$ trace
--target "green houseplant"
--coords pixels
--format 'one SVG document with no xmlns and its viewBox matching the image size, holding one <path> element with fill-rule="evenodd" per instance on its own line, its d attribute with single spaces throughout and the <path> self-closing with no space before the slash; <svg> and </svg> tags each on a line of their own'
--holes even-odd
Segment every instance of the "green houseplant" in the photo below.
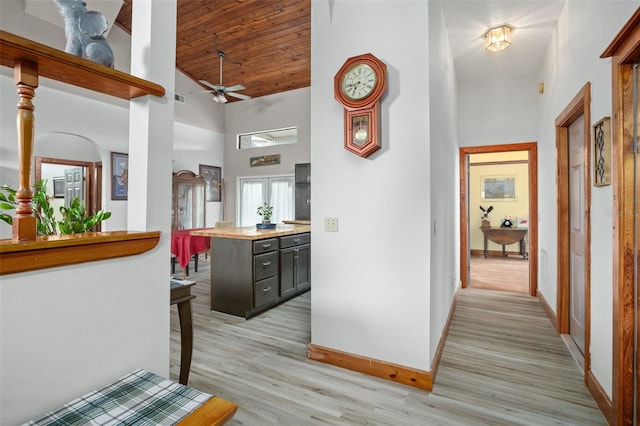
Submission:
<svg viewBox="0 0 640 426">
<path fill-rule="evenodd" d="M 273 206 L 269 206 L 265 201 L 265 203 L 257 208 L 257 214 L 263 218 L 262 224 L 270 224 L 270 220 L 273 214 Z"/>
<path fill-rule="evenodd" d="M 88 232 L 96 225 L 102 221 L 111 217 L 111 213 L 100 210 L 96 213 L 92 215 L 88 214 L 85 204 L 79 198 L 75 198 L 69 207 L 60 206 L 60 210 L 63 220 L 59 221 L 55 218 L 54 209 L 49 202 L 49 198 L 46 194 L 46 180 L 42 180 L 34 184 L 34 193 L 32 202 L 37 229 L 37 235 L 42 236 L 62 234 L 71 234 Z M 15 198 L 16 190 L 5 184 L 0 187 L 0 219 L 11 226 L 14 218 L 7 211 L 15 210 L 18 203 Z"/>
</svg>

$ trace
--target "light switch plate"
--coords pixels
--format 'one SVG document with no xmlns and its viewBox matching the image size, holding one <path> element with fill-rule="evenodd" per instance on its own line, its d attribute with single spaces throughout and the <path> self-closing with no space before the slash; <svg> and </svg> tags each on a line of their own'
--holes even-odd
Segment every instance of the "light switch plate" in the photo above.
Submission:
<svg viewBox="0 0 640 426">
<path fill-rule="evenodd" d="M 336 217 L 325 217 L 324 221 L 324 228 L 325 232 L 338 232 L 338 218 Z"/>
</svg>

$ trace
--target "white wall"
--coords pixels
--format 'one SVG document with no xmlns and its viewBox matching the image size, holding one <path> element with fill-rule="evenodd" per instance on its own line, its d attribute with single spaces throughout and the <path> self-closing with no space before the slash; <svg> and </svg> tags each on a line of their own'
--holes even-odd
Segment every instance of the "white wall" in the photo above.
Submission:
<svg viewBox="0 0 640 426">
<path fill-rule="evenodd" d="M 458 148 L 457 118 L 458 114 L 457 87 L 453 58 L 440 2 L 429 2 L 429 102 L 430 162 L 430 192 L 429 196 L 431 221 L 423 224 L 430 224 L 431 239 L 430 312 L 430 357 L 434 356 L 441 339 L 454 295 L 460 281 L 459 272 L 460 267 L 459 252 L 460 248 L 459 227 Z"/>
<path fill-rule="evenodd" d="M 224 167 L 222 171 L 225 183 L 227 219 L 238 223 L 237 212 L 237 185 L 239 177 L 258 176 L 294 175 L 294 165 L 298 163 L 308 163 L 310 159 L 310 88 L 305 88 L 239 102 L 224 104 L 225 128 Z M 294 144 L 239 150 L 237 146 L 237 134 L 255 132 L 297 126 L 298 143 Z M 280 154 L 281 158 L 280 164 L 260 167 L 250 167 L 250 158 L 259 156 Z"/>
<path fill-rule="evenodd" d="M 431 359 L 430 312 L 431 240 L 430 167 L 429 86 L 428 3 L 423 1 L 312 1 L 311 161 L 313 168 L 312 199 L 313 290 L 312 305 L 312 344 L 428 371 Z M 343 149 L 343 107 L 334 99 L 333 78 L 346 59 L 364 53 L 371 53 L 388 65 L 388 90 L 381 103 L 381 149 L 365 160 Z M 324 233 L 323 222 L 325 217 L 338 217 L 338 233 Z M 376 30 L 365 30 L 354 24 L 354 16 L 359 21 Z"/>
<path fill-rule="evenodd" d="M 611 93 L 611 59 L 599 59 L 601 54 L 638 7 L 637 1 L 604 1 L 578 2 L 568 1 L 562 13 L 546 54 L 538 78 L 545 83 L 545 92 L 538 102 L 539 113 L 538 186 L 545 189 L 539 192 L 539 243 L 540 255 L 539 287 L 552 309 L 556 309 L 556 274 L 557 242 L 556 201 L 555 120 L 587 81 L 591 82 L 591 126 L 605 116 L 612 116 Z M 612 386 L 612 254 L 612 186 L 592 187 L 591 224 L 591 371 L 610 397 Z"/>
<path fill-rule="evenodd" d="M 507 77 L 497 79 L 491 78 L 478 82 L 460 84 L 459 91 L 459 107 L 458 126 L 460 147 L 506 144 L 536 141 L 538 136 L 538 86 L 537 78 L 533 69 L 531 76 L 511 79 Z"/>
</svg>

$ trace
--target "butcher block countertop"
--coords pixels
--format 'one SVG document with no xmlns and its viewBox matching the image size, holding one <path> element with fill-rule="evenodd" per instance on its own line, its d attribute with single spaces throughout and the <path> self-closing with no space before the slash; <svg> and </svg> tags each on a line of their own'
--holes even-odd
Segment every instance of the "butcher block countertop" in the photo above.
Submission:
<svg viewBox="0 0 640 426">
<path fill-rule="evenodd" d="M 303 233 L 312 231 L 310 225 L 302 225 L 278 224 L 275 229 L 258 229 L 254 226 L 244 227 L 218 228 L 200 229 L 196 231 L 192 231 L 190 235 L 204 236 L 222 238 L 236 239 L 255 240 Z"/>
</svg>

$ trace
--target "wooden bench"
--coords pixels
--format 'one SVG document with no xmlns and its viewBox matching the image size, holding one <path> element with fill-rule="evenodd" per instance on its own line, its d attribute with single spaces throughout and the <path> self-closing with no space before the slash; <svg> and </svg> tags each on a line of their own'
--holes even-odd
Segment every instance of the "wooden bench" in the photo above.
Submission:
<svg viewBox="0 0 640 426">
<path fill-rule="evenodd" d="M 236 404 L 164 378 L 143 369 L 139 369 L 106 386 L 75 399 L 35 420 L 30 421 L 25 424 L 42 426 L 60 424 L 91 424 L 96 425 L 147 422 L 144 424 L 170 425 L 177 424 L 185 426 L 192 425 L 223 425 L 233 417 L 238 408 Z"/>
</svg>

